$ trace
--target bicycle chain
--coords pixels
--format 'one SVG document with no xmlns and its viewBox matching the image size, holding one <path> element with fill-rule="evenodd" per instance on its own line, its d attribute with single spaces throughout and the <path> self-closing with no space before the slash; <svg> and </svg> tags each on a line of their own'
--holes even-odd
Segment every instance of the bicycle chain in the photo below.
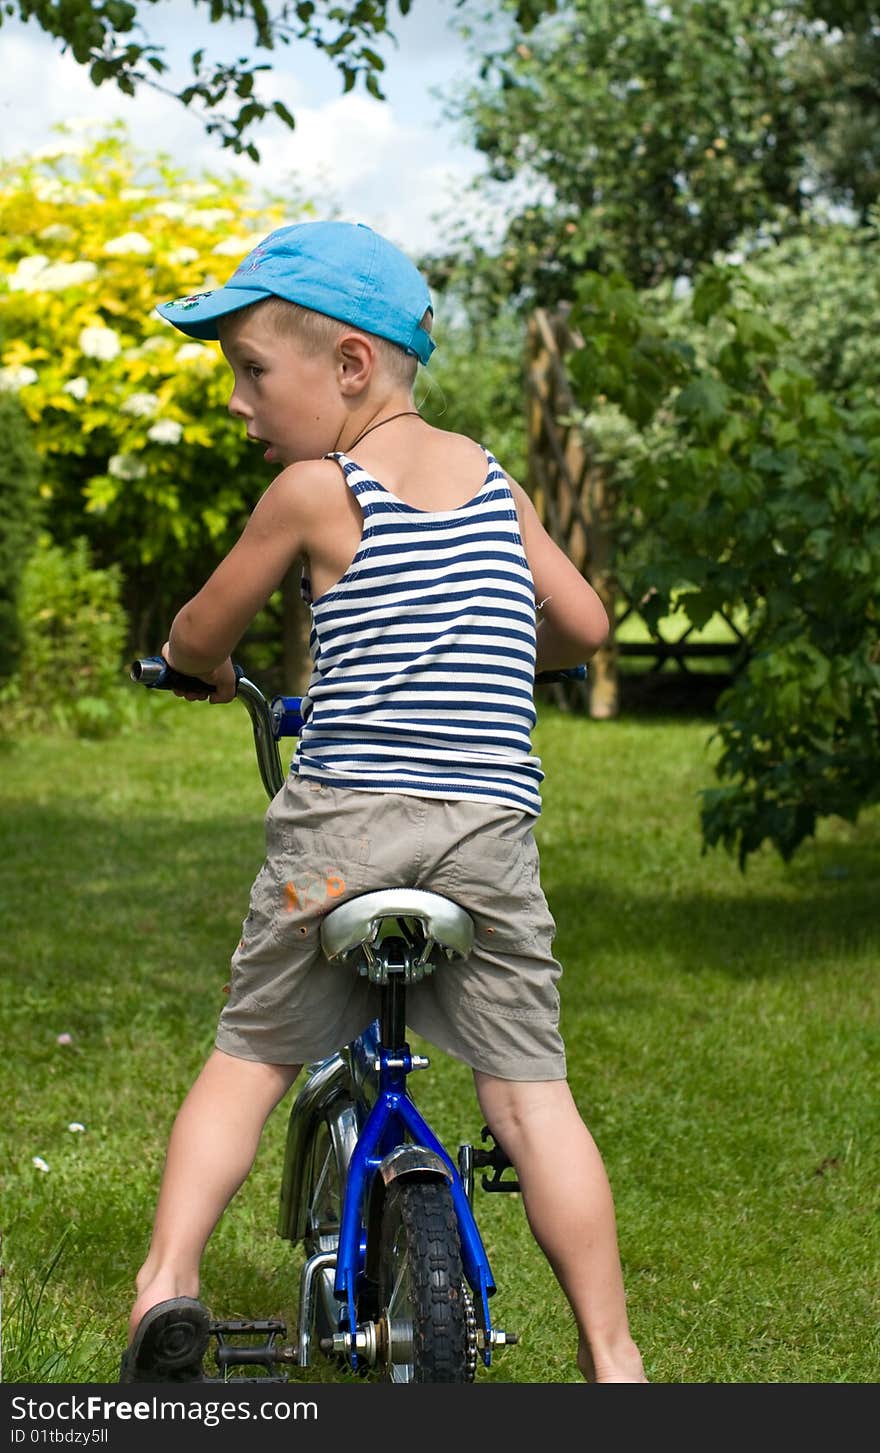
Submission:
<svg viewBox="0 0 880 1453">
<path fill-rule="evenodd" d="M 462 1284 L 462 1292 L 465 1310 L 465 1333 L 466 1337 L 465 1354 L 465 1382 L 475 1382 L 478 1358 L 477 1327 L 473 1298 L 467 1285 Z"/>
</svg>

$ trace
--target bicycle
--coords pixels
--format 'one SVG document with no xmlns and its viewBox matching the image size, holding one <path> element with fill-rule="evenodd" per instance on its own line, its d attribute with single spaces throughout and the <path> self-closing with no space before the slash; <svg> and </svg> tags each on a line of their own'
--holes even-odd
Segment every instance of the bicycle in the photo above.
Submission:
<svg viewBox="0 0 880 1453">
<path fill-rule="evenodd" d="M 508 1159 L 485 1125 L 480 1136 L 486 1148 L 462 1143 L 455 1163 L 413 1102 L 407 1083 L 410 1074 L 428 1067 L 429 1058 L 411 1053 L 405 1034 L 407 986 L 469 955 L 475 930 L 471 916 L 452 899 L 422 890 L 392 887 L 351 897 L 322 919 L 321 946 L 328 963 L 352 965 L 380 988 L 380 1017 L 339 1053 L 306 1066 L 306 1078 L 290 1107 L 277 1228 L 281 1237 L 304 1246 L 295 1344 L 278 1345 L 288 1327 L 279 1320 L 212 1321 L 219 1377 L 208 1381 L 263 1381 L 281 1367 L 312 1367 L 313 1347 L 355 1372 L 376 1372 L 389 1382 L 473 1382 L 480 1360 L 488 1368 L 494 1350 L 517 1343 L 516 1336 L 493 1326 L 488 1302 L 497 1288 L 473 1211 L 475 1171 L 483 1168 L 482 1187 L 489 1192 L 519 1192 Z M 249 712 L 262 782 L 270 799 L 281 789 L 285 776 L 278 743 L 302 729 L 302 698 L 278 696 L 270 702 L 237 665 L 237 695 Z M 132 662 L 130 677 L 151 689 L 211 692 L 209 684 L 176 672 L 160 656 Z M 583 667 L 539 674 L 539 683 L 586 675 Z M 263 1369 L 258 1378 L 230 1378 L 231 1370 L 243 1367 Z M 243 1346 L 233 1338 L 262 1333 L 264 1342 Z"/>
</svg>

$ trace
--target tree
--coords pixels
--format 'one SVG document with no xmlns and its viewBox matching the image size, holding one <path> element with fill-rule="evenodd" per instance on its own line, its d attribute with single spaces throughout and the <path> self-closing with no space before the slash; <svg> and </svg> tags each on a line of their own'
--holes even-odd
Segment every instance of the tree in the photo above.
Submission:
<svg viewBox="0 0 880 1453">
<path fill-rule="evenodd" d="M 880 170 L 863 159 L 880 155 L 880 84 L 864 67 L 878 40 L 864 18 L 876 8 L 855 0 L 835 31 L 805 4 L 779 4 L 777 0 L 681 0 L 663 6 L 652 0 L 570 0 L 525 39 L 514 33 L 486 56 L 481 84 L 456 105 L 459 114 L 488 160 L 487 188 L 511 186 L 513 218 L 498 254 L 473 237 L 463 239 L 464 270 L 485 288 L 487 271 L 497 293 L 522 291 L 546 304 L 572 297 L 574 280 L 583 269 L 621 273 L 640 288 L 694 273 L 747 234 L 787 235 L 812 211 L 818 187 L 863 212 L 876 195 Z M 846 143 L 860 127 L 864 145 L 847 160 Z M 858 43 L 862 48 L 859 70 L 846 74 Z"/>
<path fill-rule="evenodd" d="M 856 374 L 832 340 L 823 359 L 816 318 L 806 328 L 807 350 L 774 319 L 776 271 L 785 283 L 779 313 L 791 316 L 798 291 L 805 311 L 816 276 L 834 267 L 839 298 L 862 282 L 865 259 L 876 277 L 880 215 L 865 234 L 848 235 L 848 257 L 842 228 L 812 238 L 812 249 L 799 260 L 772 248 L 755 268 L 725 266 L 704 271 L 688 303 L 677 305 L 672 329 L 668 304 L 638 294 L 625 279 L 584 275 L 572 319 L 586 341 L 569 365 L 590 431 L 592 410 L 614 402 L 637 426 L 641 447 L 628 451 L 623 532 L 640 543 L 627 560 L 634 592 L 654 619 L 674 611 L 699 628 L 721 609 L 744 620 L 750 658 L 718 703 L 719 786 L 704 791 L 702 819 L 705 845 L 723 843 L 737 852 L 741 866 L 767 840 L 787 859 L 828 814 L 854 820 L 863 807 L 880 799 L 880 382 L 877 365 Z M 876 302 L 865 323 L 864 345 L 876 330 Z"/>
<path fill-rule="evenodd" d="M 5 0 L 0 7 L 0 26 L 5 15 L 34 21 L 87 68 L 95 86 L 113 82 L 128 96 L 147 85 L 201 111 L 207 132 L 217 137 L 222 145 L 259 161 L 259 152 L 250 135 L 252 129 L 272 114 L 292 129 L 296 120 L 281 98 L 263 102 L 256 93 L 255 82 L 260 73 L 271 70 L 270 56 L 280 47 L 299 42 L 309 42 L 336 64 L 345 92 L 362 82 L 371 95 L 384 99 L 380 81 L 385 62 L 376 47 L 394 35 L 390 28 L 391 0 L 190 0 L 197 13 L 209 24 L 218 26 L 244 20 L 252 26 L 251 51 L 265 58 L 240 57 L 232 63 L 212 61 L 201 47 L 190 56 L 191 79 L 177 88 L 169 84 L 171 70 L 163 49 L 152 42 L 144 24 L 148 9 L 162 0 Z M 555 5 L 534 0 L 518 0 L 514 7 L 517 23 L 527 28 Z M 413 0 L 395 0 L 400 17 L 408 15 Z M 225 115 L 218 108 L 229 102 L 233 113 Z M 460 8 L 467 0 L 452 0 Z"/>
<path fill-rule="evenodd" d="M 880 6 L 876 0 L 801 0 L 807 21 L 818 27 L 819 45 L 810 37 L 796 49 L 792 57 L 792 73 L 799 87 L 814 96 L 811 116 L 813 139 L 809 151 L 810 166 L 819 191 L 832 201 L 852 209 L 863 224 L 880 192 Z"/>
</svg>

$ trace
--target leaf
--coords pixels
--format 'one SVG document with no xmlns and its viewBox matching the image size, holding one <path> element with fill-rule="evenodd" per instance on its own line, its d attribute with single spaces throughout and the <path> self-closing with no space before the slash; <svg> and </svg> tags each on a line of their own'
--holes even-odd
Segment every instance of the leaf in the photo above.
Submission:
<svg viewBox="0 0 880 1453">
<path fill-rule="evenodd" d="M 295 118 L 281 100 L 276 100 L 272 105 L 272 109 L 277 116 L 291 129 L 295 129 Z"/>
<path fill-rule="evenodd" d="M 725 384 L 709 375 L 704 375 L 693 380 L 680 391 L 675 402 L 676 413 L 685 418 L 703 425 L 717 424 L 726 417 L 730 401 L 730 391 Z"/>
<path fill-rule="evenodd" d="M 729 274 L 717 270 L 706 274 L 699 280 L 692 295 L 691 308 L 696 321 L 704 325 L 725 308 L 731 299 L 732 291 L 732 280 Z"/>
</svg>

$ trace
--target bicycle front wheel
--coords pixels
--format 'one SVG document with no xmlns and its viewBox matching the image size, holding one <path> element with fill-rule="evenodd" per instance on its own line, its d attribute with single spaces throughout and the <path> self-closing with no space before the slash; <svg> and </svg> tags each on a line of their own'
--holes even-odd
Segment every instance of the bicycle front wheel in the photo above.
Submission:
<svg viewBox="0 0 880 1453">
<path fill-rule="evenodd" d="M 445 1182 L 417 1180 L 405 1177 L 391 1184 L 383 1210 L 380 1238 L 379 1275 L 379 1358 L 386 1382 L 461 1383 L 473 1380 L 474 1362 L 469 1344 L 468 1292 L 464 1283 L 459 1235 L 450 1188 Z"/>
</svg>

